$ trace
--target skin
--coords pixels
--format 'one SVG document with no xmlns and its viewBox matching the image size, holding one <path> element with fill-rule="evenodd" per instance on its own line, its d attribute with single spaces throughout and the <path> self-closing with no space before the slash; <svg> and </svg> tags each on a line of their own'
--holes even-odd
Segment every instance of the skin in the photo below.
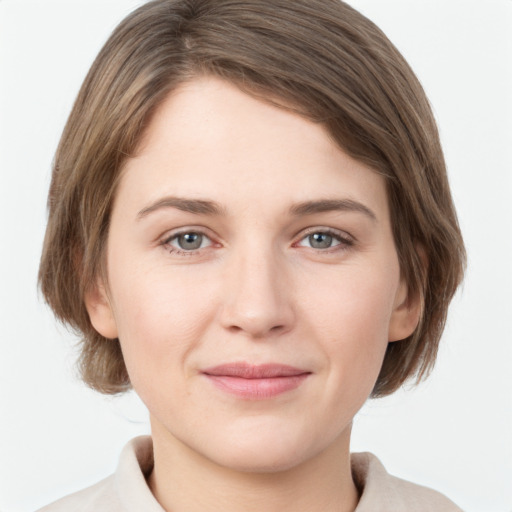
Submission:
<svg viewBox="0 0 512 512">
<path fill-rule="evenodd" d="M 86 299 L 91 322 L 107 338 L 119 338 L 132 384 L 149 409 L 156 462 L 148 484 L 165 510 L 194 512 L 211 510 L 348 511 L 354 509 L 359 498 L 351 476 L 349 452 L 351 421 L 374 387 L 388 342 L 403 339 L 412 333 L 418 320 L 419 301 L 409 297 L 400 270 L 392 235 L 384 178 L 352 158 L 334 144 L 323 127 L 245 94 L 234 86 L 216 78 L 204 77 L 178 87 L 161 106 L 149 126 L 137 155 L 126 162 L 112 213 L 107 252 L 108 284 L 100 282 Z M 230 362 L 281 363 L 309 372 L 299 387 L 264 400 L 245 399 L 220 390 L 203 373 L 203 369 Z M 191 206 L 174 198 L 215 202 L 219 212 L 183 211 Z M 202 234 L 199 248 L 191 250 L 177 234 Z M 311 208 L 297 207 L 306 201 L 338 200 L 337 207 Z"/>
</svg>

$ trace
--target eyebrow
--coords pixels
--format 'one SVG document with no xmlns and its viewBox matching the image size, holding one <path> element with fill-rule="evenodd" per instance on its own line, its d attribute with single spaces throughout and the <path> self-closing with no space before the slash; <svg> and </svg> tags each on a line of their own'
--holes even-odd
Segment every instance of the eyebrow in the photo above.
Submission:
<svg viewBox="0 0 512 512">
<path fill-rule="evenodd" d="M 224 209 L 217 203 L 209 200 L 193 199 L 174 197 L 165 197 L 140 210 L 137 215 L 137 219 L 142 219 L 151 213 L 160 209 L 169 208 L 174 208 L 186 212 L 194 214 L 213 215 L 220 215 L 224 213 Z"/>
<path fill-rule="evenodd" d="M 322 200 L 306 201 L 293 205 L 290 209 L 290 213 L 295 216 L 308 215 L 333 211 L 362 213 L 374 222 L 377 222 L 377 216 L 372 210 L 360 202 L 349 199 L 324 199 Z"/>
<path fill-rule="evenodd" d="M 377 217 L 373 211 L 362 203 L 349 199 L 324 199 L 301 202 L 296 204 L 290 208 L 289 213 L 293 216 L 302 216 L 334 211 L 362 213 L 373 221 L 377 223 Z M 219 203 L 208 200 L 183 198 L 179 197 L 170 196 L 158 200 L 138 212 L 137 219 L 142 219 L 151 213 L 161 209 L 170 208 L 174 208 L 189 213 L 201 215 L 212 215 L 216 216 L 225 214 L 225 210 Z"/>
</svg>

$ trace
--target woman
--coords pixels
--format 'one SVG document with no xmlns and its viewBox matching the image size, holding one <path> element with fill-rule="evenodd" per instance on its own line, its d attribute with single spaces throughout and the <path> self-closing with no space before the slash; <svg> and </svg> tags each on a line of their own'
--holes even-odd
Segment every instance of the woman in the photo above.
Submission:
<svg viewBox="0 0 512 512">
<path fill-rule="evenodd" d="M 155 1 L 142 6 L 119 25 L 93 64 L 69 119 L 57 152 L 49 200 L 49 220 L 40 270 L 42 292 L 59 318 L 83 333 L 81 367 L 84 381 L 103 393 L 118 393 L 132 386 L 149 408 L 152 437 L 135 440 L 126 447 L 115 476 L 42 510 L 324 510 L 460 510 L 437 492 L 389 476 L 374 455 L 349 455 L 351 421 L 368 396 L 388 396 L 409 379 L 425 377 L 433 365 L 448 306 L 463 274 L 464 248 L 450 194 L 436 126 L 422 88 L 405 61 L 377 27 L 344 3 L 333 1 Z"/>
</svg>

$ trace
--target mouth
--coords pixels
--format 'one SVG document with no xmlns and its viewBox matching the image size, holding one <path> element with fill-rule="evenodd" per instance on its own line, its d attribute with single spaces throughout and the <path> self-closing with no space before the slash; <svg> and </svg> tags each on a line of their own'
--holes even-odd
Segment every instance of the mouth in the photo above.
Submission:
<svg viewBox="0 0 512 512">
<path fill-rule="evenodd" d="M 311 372 L 288 365 L 272 364 L 253 365 L 246 363 L 228 363 L 203 370 L 202 373 L 217 389 L 246 400 L 262 400 L 269 399 L 298 388 L 307 378 Z"/>
</svg>

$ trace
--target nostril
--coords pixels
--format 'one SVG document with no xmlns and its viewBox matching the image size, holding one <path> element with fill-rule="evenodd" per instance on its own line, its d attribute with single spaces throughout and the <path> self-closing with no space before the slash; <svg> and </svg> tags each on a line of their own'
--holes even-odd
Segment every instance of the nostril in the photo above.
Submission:
<svg viewBox="0 0 512 512">
<path fill-rule="evenodd" d="M 267 338 L 271 335 L 273 337 L 282 333 L 286 332 L 286 325 L 282 324 L 275 325 L 270 327 L 263 325 L 238 325 L 234 324 L 226 326 L 227 330 L 232 334 L 240 334 L 245 333 L 252 338 L 257 339 L 263 339 Z"/>
</svg>

